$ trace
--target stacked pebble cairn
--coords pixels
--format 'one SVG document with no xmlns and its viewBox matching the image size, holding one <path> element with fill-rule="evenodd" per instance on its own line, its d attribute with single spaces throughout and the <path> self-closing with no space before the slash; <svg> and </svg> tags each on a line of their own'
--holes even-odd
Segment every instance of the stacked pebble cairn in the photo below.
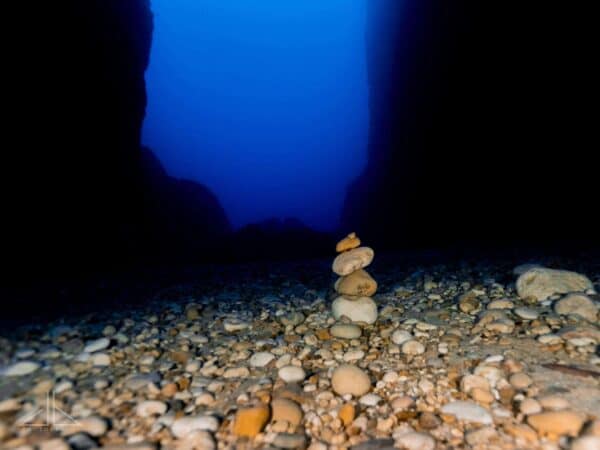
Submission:
<svg viewBox="0 0 600 450">
<path fill-rule="evenodd" d="M 339 319 L 345 316 L 353 322 L 372 324 L 377 320 L 377 306 L 371 297 L 377 291 L 377 283 L 364 269 L 373 261 L 374 251 L 368 247 L 360 246 L 361 242 L 355 233 L 351 233 L 338 243 L 335 250 L 339 253 L 332 265 L 333 272 L 341 277 L 335 282 L 334 289 L 339 295 L 334 301 L 332 307 L 334 318 Z"/>
</svg>

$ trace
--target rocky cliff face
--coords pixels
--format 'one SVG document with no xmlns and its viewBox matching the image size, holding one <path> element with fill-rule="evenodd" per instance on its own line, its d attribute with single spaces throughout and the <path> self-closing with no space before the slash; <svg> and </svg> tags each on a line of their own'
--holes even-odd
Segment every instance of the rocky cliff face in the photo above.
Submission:
<svg viewBox="0 0 600 450">
<path fill-rule="evenodd" d="M 364 173 L 349 188 L 342 221 L 346 230 L 355 230 L 370 241 L 390 246 L 435 245 L 460 242 L 501 243 L 549 242 L 599 239 L 592 225 L 581 216 L 591 209 L 597 191 L 594 180 L 597 172 L 590 164 L 590 142 L 597 142 L 584 99 L 591 92 L 589 28 L 584 10 L 535 2 L 520 6 L 467 0 L 453 2 L 377 0 L 369 3 L 368 43 L 371 114 L 369 161 Z"/>
<path fill-rule="evenodd" d="M 204 247 L 200 244 L 229 231 L 228 222 L 215 197 L 204 188 L 191 182 L 171 179 L 158 171 L 151 172 L 140 147 L 140 133 L 146 105 L 144 73 L 148 65 L 153 31 L 153 19 L 149 0 L 71 0 L 63 2 L 43 4 L 34 12 L 31 5 L 20 5 L 12 17 L 19 27 L 14 33 L 10 63 L 9 128 L 13 140 L 6 165 L 3 190 L 7 197 L 3 207 L 9 228 L 2 234 L 10 240 L 9 253 L 13 267 L 21 272 L 61 270 L 66 273 L 87 266 L 96 270 L 139 261 L 168 249 L 170 254 Z"/>
</svg>

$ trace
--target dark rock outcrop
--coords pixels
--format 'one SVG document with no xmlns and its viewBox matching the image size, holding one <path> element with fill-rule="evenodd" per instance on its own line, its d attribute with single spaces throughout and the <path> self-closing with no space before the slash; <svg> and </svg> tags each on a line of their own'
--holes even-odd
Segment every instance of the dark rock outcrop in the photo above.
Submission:
<svg viewBox="0 0 600 450">
<path fill-rule="evenodd" d="M 217 198 L 208 188 L 194 181 L 170 177 L 150 149 L 144 148 L 142 152 L 144 179 L 144 209 L 147 221 L 153 225 L 147 228 L 148 257 L 156 259 L 166 255 L 181 261 L 199 261 L 213 259 L 225 250 L 226 241 L 231 238 L 231 227 L 224 211 Z"/>
<path fill-rule="evenodd" d="M 64 2 L 21 3 L 11 18 L 20 27 L 13 37 L 9 101 L 11 114 L 8 129 L 14 140 L 6 169 L 11 190 L 8 203 L 4 205 L 8 219 L 12 268 L 22 273 L 70 273 L 84 267 L 102 268 L 128 262 L 143 245 L 137 237 L 142 215 L 141 200 L 143 194 L 141 183 L 140 132 L 146 104 L 144 72 L 148 64 L 153 24 L 149 0 L 68 0 Z"/>
<path fill-rule="evenodd" d="M 368 2 L 369 21 L 367 34 L 371 117 L 368 168 L 349 188 L 342 216 L 343 231 L 355 231 L 378 247 L 433 246 L 466 242 L 499 245 L 509 244 L 600 241 L 592 221 L 584 218 L 597 201 L 597 167 L 591 161 L 598 144 L 586 98 L 593 92 L 591 12 L 581 6 L 535 2 L 518 4 L 464 0 L 445 2 L 434 0 L 405 1 L 377 0 Z"/>
<path fill-rule="evenodd" d="M 13 272 L 25 276 L 74 276 L 79 272 L 112 270 L 171 257 L 186 259 L 193 253 L 214 249 L 222 237 L 230 231 L 228 222 L 215 196 L 198 183 L 168 177 L 156 159 L 140 148 L 141 127 L 146 107 L 145 71 L 148 67 L 153 28 L 153 19 L 149 0 L 68 0 L 64 2 L 17 5 L 15 14 L 8 14 L 18 26 L 11 38 L 14 45 L 8 59 L 10 68 L 8 140 L 13 141 L 5 161 L 2 191 L 6 199 L 1 203 L 4 219 L 2 236 L 9 242 L 2 248 Z M 208 255 L 196 253 L 197 259 Z"/>
</svg>

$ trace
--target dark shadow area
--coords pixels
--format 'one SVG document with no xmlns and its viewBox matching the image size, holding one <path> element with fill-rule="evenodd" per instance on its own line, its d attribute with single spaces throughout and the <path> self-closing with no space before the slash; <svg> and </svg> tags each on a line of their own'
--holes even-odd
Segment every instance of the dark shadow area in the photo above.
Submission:
<svg viewBox="0 0 600 450">
<path fill-rule="evenodd" d="M 537 1 L 518 4 L 464 0 L 451 2 L 378 0 L 369 3 L 368 45 L 371 119 L 368 169 L 349 187 L 342 221 L 346 230 L 356 229 L 362 236 L 387 247 L 433 247 L 458 243 L 492 247 L 589 247 L 600 242 L 593 214 L 598 211 L 597 155 L 598 135 L 589 108 L 594 85 L 591 10 L 580 5 L 552 4 Z"/>
</svg>

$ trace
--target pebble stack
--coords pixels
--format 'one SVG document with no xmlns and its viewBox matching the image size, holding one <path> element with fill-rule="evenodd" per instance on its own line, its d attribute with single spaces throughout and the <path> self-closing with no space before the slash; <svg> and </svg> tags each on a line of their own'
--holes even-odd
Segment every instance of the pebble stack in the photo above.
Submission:
<svg viewBox="0 0 600 450">
<path fill-rule="evenodd" d="M 336 245 L 336 250 L 339 254 L 335 259 L 332 266 L 333 272 L 341 277 L 335 282 L 334 289 L 339 296 L 333 301 L 332 310 L 334 317 L 338 320 L 345 317 L 356 323 L 374 324 L 377 318 L 377 307 L 372 297 L 377 289 L 377 283 L 364 268 L 371 264 L 375 252 L 369 247 L 361 246 L 361 241 L 353 231 Z"/>
</svg>

